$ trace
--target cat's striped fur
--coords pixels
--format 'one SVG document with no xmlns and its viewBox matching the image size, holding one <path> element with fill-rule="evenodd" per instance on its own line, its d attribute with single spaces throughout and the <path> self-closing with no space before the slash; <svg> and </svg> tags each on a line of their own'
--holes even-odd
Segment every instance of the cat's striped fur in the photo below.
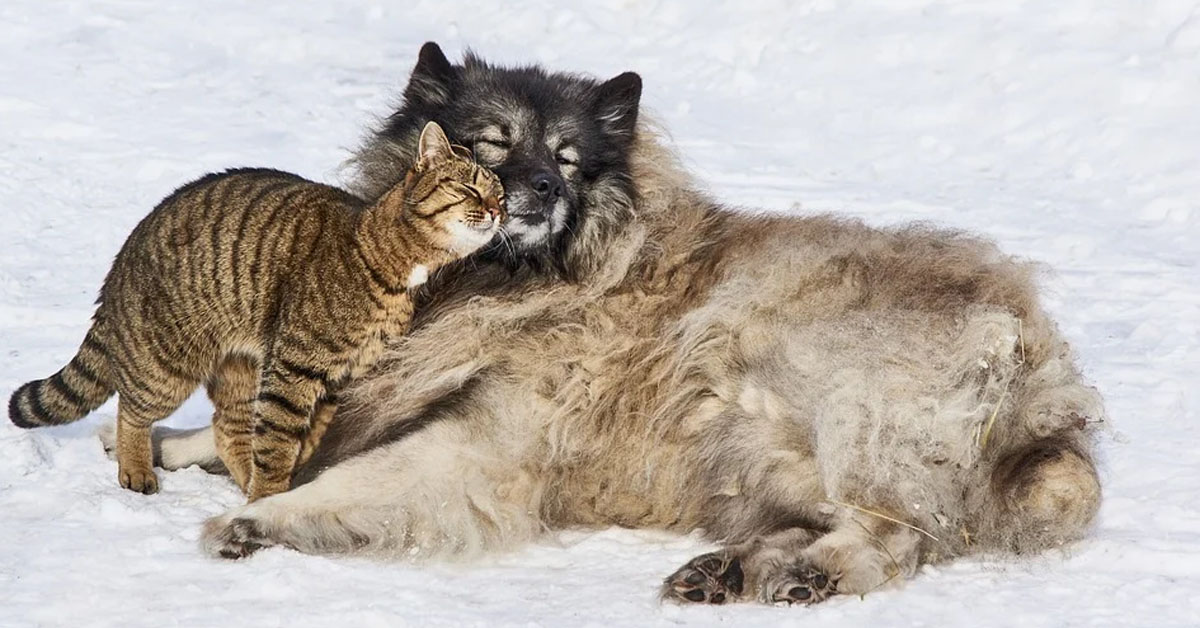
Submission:
<svg viewBox="0 0 1200 628">
<path fill-rule="evenodd" d="M 214 403 L 215 444 L 234 478 L 252 500 L 288 489 L 293 469 L 313 449 L 332 413 L 338 388 L 375 361 L 388 338 L 405 332 L 413 310 L 407 290 L 423 282 L 431 270 L 467 255 L 490 241 L 499 229 L 503 191 L 496 176 L 450 144 L 439 126 L 431 122 L 419 138 L 420 160 L 404 180 L 374 203 L 366 203 L 345 191 L 271 169 L 239 169 L 206 176 L 175 191 L 137 226 L 118 254 L 102 288 L 94 321 L 77 355 L 54 376 L 22 385 L 10 398 L 9 417 L 19 427 L 64 424 L 81 418 L 119 392 L 117 453 L 121 486 L 151 494 L 159 488 L 151 466 L 150 425 L 172 413 L 202 382 Z"/>
</svg>

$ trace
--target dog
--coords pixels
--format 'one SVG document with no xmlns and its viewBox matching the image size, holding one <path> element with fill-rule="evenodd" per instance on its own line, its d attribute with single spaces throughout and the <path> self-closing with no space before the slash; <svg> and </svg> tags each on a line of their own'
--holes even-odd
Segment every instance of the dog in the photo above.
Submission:
<svg viewBox="0 0 1200 628">
<path fill-rule="evenodd" d="M 1094 463 L 1095 425 L 1105 412 L 1099 394 L 1085 383 L 1063 338 L 1039 304 L 1032 266 L 1004 255 L 987 240 L 922 226 L 881 229 L 833 216 L 761 215 L 730 210 L 698 190 L 653 123 L 638 112 L 642 81 L 632 72 L 604 81 L 532 67 L 498 67 L 472 55 L 455 65 L 433 43 L 423 46 L 400 105 L 356 155 L 358 193 L 369 199 L 398 179 L 411 161 L 412 135 L 431 119 L 502 177 L 513 219 L 507 238 L 429 280 L 412 329 L 370 374 L 350 385 L 325 441 L 290 489 L 207 521 L 201 540 L 211 554 L 235 559 L 272 545 L 325 554 L 358 553 L 421 559 L 510 549 L 555 529 L 615 526 L 702 532 L 723 547 L 686 563 L 664 580 L 661 596 L 682 603 L 719 604 L 742 601 L 806 604 L 894 585 L 915 573 L 919 565 L 978 552 L 1028 553 L 1074 541 L 1086 533 L 1101 500 Z M 158 442 L 163 466 L 218 465 L 203 432 L 163 432 Z"/>
</svg>

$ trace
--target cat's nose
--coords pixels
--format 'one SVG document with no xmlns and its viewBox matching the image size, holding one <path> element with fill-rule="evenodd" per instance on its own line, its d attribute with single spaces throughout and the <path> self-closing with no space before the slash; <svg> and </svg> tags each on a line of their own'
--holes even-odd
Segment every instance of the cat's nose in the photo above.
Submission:
<svg viewBox="0 0 1200 628">
<path fill-rule="evenodd" d="M 547 170 L 543 170 L 534 173 L 530 179 L 530 184 L 537 195 L 544 202 L 549 202 L 556 201 L 564 193 L 564 183 L 561 177 Z"/>
</svg>

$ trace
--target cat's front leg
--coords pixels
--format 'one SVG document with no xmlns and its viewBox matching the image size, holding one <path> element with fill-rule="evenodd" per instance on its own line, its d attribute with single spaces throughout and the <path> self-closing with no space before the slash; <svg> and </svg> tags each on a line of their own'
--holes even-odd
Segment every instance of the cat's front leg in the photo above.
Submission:
<svg viewBox="0 0 1200 628">
<path fill-rule="evenodd" d="M 254 434 L 252 441 L 252 466 L 247 496 L 252 501 L 287 490 L 302 447 L 311 432 L 311 422 L 316 404 L 325 394 L 324 376 L 314 369 L 279 357 L 267 362 L 255 407 Z"/>
</svg>

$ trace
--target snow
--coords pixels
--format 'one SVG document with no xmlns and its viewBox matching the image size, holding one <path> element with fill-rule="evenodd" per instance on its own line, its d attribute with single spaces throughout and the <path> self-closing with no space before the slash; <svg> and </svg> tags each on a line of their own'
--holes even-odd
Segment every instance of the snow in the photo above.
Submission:
<svg viewBox="0 0 1200 628">
<path fill-rule="evenodd" d="M 659 606 L 654 595 L 659 579 L 707 547 L 698 540 L 645 531 L 572 532 L 519 552 L 469 564 L 410 565 L 315 557 L 275 549 L 238 564 L 205 559 L 196 547 L 200 521 L 241 501 L 232 484 L 194 469 L 161 475 L 163 493 L 149 498 L 122 489 L 92 432 L 115 413 L 111 404 L 76 425 L 28 432 L 0 422 L 0 626 L 179 626 L 766 625 L 1200 625 L 1200 443 L 1197 389 L 1200 367 L 1200 9 L 1193 2 L 1064 0 L 1048 3 L 941 1 L 684 2 L 608 0 L 572 7 L 543 0 L 455 3 L 437 1 L 286 3 L 8 0 L 0 6 L 0 346 L 0 396 L 65 364 L 84 335 L 95 294 L 112 257 L 136 221 L 175 186 L 206 171 L 237 165 L 267 165 L 336 183 L 349 150 L 400 89 L 423 40 L 437 40 L 453 55 L 469 45 L 496 62 L 532 62 L 608 76 L 632 68 L 645 78 L 645 106 L 666 123 L 688 163 L 721 199 L 783 211 L 840 211 L 880 224 L 927 220 L 989 234 L 1008 251 L 1046 262 L 1046 298 L 1112 413 L 1103 446 L 1106 498 L 1093 536 L 1063 552 L 1022 559 L 970 559 L 926 569 L 907 585 L 809 608 Z M 201 426 L 209 413 L 203 398 L 188 403 L 171 422 Z"/>
</svg>

